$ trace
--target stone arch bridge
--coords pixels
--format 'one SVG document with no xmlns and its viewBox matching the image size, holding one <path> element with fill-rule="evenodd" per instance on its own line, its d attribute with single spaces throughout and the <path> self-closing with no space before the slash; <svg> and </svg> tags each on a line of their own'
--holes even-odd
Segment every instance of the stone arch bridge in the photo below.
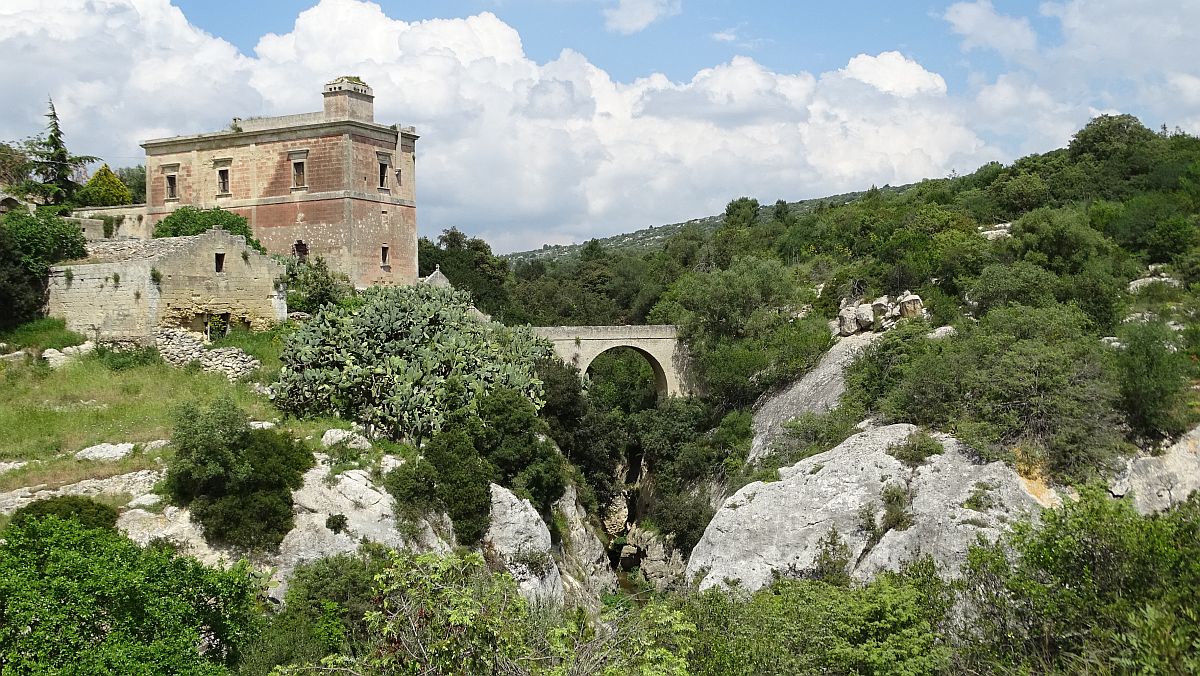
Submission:
<svg viewBox="0 0 1200 676">
<path fill-rule="evenodd" d="M 688 378 L 688 357 L 685 343 L 680 339 L 676 325 L 626 325 L 622 326 L 583 326 L 533 327 L 535 334 L 551 342 L 556 352 L 566 363 L 576 366 L 582 375 L 596 357 L 607 350 L 620 347 L 632 348 L 643 355 L 652 367 L 659 396 L 686 396 L 692 393 Z"/>
</svg>

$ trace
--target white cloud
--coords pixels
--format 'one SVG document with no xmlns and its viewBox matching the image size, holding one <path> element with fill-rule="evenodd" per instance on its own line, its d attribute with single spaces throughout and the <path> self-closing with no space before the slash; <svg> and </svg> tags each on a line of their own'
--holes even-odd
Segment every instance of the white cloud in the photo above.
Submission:
<svg viewBox="0 0 1200 676">
<path fill-rule="evenodd" d="M 711 39 L 718 42 L 735 42 L 739 39 L 737 29 L 735 28 L 731 28 L 709 34 Z"/>
<path fill-rule="evenodd" d="M 658 74 L 628 82 L 616 81 L 577 52 L 566 50 L 549 63 L 538 63 L 525 55 L 518 32 L 489 12 L 463 19 L 406 22 L 390 18 L 376 5 L 355 0 L 326 0 L 299 14 L 288 32 L 263 36 L 250 57 L 196 28 L 165 0 L 76 0 L 59 17 L 33 3 L 8 1 L 0 11 L 0 55 L 21 54 L 20 64 L 0 58 L 0 89 L 24 92 L 32 77 L 56 97 L 72 150 L 102 155 L 117 165 L 137 163 L 144 138 L 222 129 L 233 116 L 268 115 L 320 110 L 320 86 L 335 75 L 360 74 L 375 90 L 377 120 L 418 126 L 418 218 L 423 233 L 434 234 L 452 225 L 482 236 L 502 251 L 584 239 L 720 212 L 726 202 L 738 195 L 798 199 L 968 170 L 1004 154 L 975 134 L 966 106 L 947 97 L 943 78 L 895 52 L 855 56 L 844 69 L 821 74 L 776 72 L 743 55 L 699 72 L 683 83 Z M 0 111 L 0 138 L 18 138 L 41 129 L 44 100 L 14 96 Z"/>
<path fill-rule="evenodd" d="M 905 57 L 898 52 L 890 51 L 875 56 L 860 54 L 852 58 L 841 72 L 848 77 L 870 85 L 883 92 L 902 97 L 908 97 L 924 94 L 944 95 L 946 91 L 946 83 L 940 75 L 927 71 L 918 63 Z"/>
<path fill-rule="evenodd" d="M 604 8 L 605 26 L 607 30 L 627 35 L 640 32 L 656 21 L 661 19 L 679 14 L 682 9 L 682 0 L 618 0 L 616 6 Z"/>
<path fill-rule="evenodd" d="M 982 48 L 992 49 L 1007 57 L 1013 57 L 1034 52 L 1037 47 L 1037 37 L 1027 18 L 1019 18 L 1002 15 L 996 12 L 990 0 L 978 0 L 974 2 L 960 2 L 948 7 L 943 18 L 950 23 L 953 30 L 964 37 L 963 49 Z"/>
</svg>

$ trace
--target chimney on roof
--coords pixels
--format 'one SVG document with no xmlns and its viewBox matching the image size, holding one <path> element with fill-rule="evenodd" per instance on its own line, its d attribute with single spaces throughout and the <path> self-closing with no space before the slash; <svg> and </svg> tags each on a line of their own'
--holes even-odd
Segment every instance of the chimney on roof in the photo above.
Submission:
<svg viewBox="0 0 1200 676">
<path fill-rule="evenodd" d="M 341 76 L 325 84 L 323 93 L 324 101 L 324 116 L 326 120 L 355 120 L 367 122 L 374 122 L 372 89 L 357 76 Z"/>
</svg>

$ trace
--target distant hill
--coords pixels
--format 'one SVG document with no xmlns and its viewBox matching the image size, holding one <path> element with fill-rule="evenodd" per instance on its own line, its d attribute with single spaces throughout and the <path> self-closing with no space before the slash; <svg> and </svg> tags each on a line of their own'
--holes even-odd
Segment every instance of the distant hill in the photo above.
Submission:
<svg viewBox="0 0 1200 676">
<path fill-rule="evenodd" d="M 697 225 L 707 232 L 715 230 L 723 221 L 723 213 L 682 222 L 658 226 L 651 226 L 633 232 L 597 239 L 606 249 L 631 253 L 650 251 L 661 247 L 670 238 L 689 225 Z M 578 256 L 584 243 L 567 245 L 545 245 L 539 249 L 505 254 L 501 256 L 514 264 L 536 260 L 551 262 Z M 866 191 L 858 191 L 788 203 L 789 208 L 796 214 L 805 214 L 815 209 L 822 203 L 834 206 L 852 202 L 863 195 Z M 897 186 L 884 186 L 881 190 L 892 192 L 902 192 L 911 185 Z M 760 217 L 768 215 L 774 204 L 761 204 Z"/>
</svg>

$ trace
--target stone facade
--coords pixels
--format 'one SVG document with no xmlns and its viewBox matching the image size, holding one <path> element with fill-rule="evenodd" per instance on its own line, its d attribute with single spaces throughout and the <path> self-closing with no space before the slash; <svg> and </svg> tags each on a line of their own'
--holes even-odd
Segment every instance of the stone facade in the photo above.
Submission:
<svg viewBox="0 0 1200 676">
<path fill-rule="evenodd" d="M 686 396 L 693 394 L 689 374 L 690 361 L 684 344 L 678 335 L 677 327 L 673 325 L 654 325 L 628 326 L 589 326 L 533 327 L 534 334 L 551 342 L 556 353 L 563 361 L 576 367 L 584 374 L 593 360 L 603 352 L 618 347 L 634 348 L 647 359 L 655 375 L 657 389 L 660 396 Z"/>
<path fill-rule="evenodd" d="M 49 277 L 48 315 L 64 318 L 68 328 L 97 341 L 134 341 L 150 345 L 158 327 L 180 327 L 203 331 L 212 317 L 222 318 L 227 325 L 243 325 L 259 330 L 286 319 L 286 293 L 275 284 L 284 271 L 283 265 L 249 247 L 242 237 L 217 229 L 195 236 L 139 240 L 90 242 L 88 258 L 52 267 Z"/>
<path fill-rule="evenodd" d="M 347 274 L 357 287 L 415 283 L 417 275 L 417 238 L 415 196 L 415 135 L 413 128 L 375 123 L 371 88 L 355 78 L 341 77 L 325 85 L 323 111 L 265 118 L 234 119 L 228 131 L 146 140 L 147 205 L 79 211 L 82 217 L 119 216 L 115 237 L 149 238 L 156 224 L 180 206 L 225 209 L 246 217 L 255 235 L 272 254 L 324 257 L 333 269 Z"/>
</svg>

